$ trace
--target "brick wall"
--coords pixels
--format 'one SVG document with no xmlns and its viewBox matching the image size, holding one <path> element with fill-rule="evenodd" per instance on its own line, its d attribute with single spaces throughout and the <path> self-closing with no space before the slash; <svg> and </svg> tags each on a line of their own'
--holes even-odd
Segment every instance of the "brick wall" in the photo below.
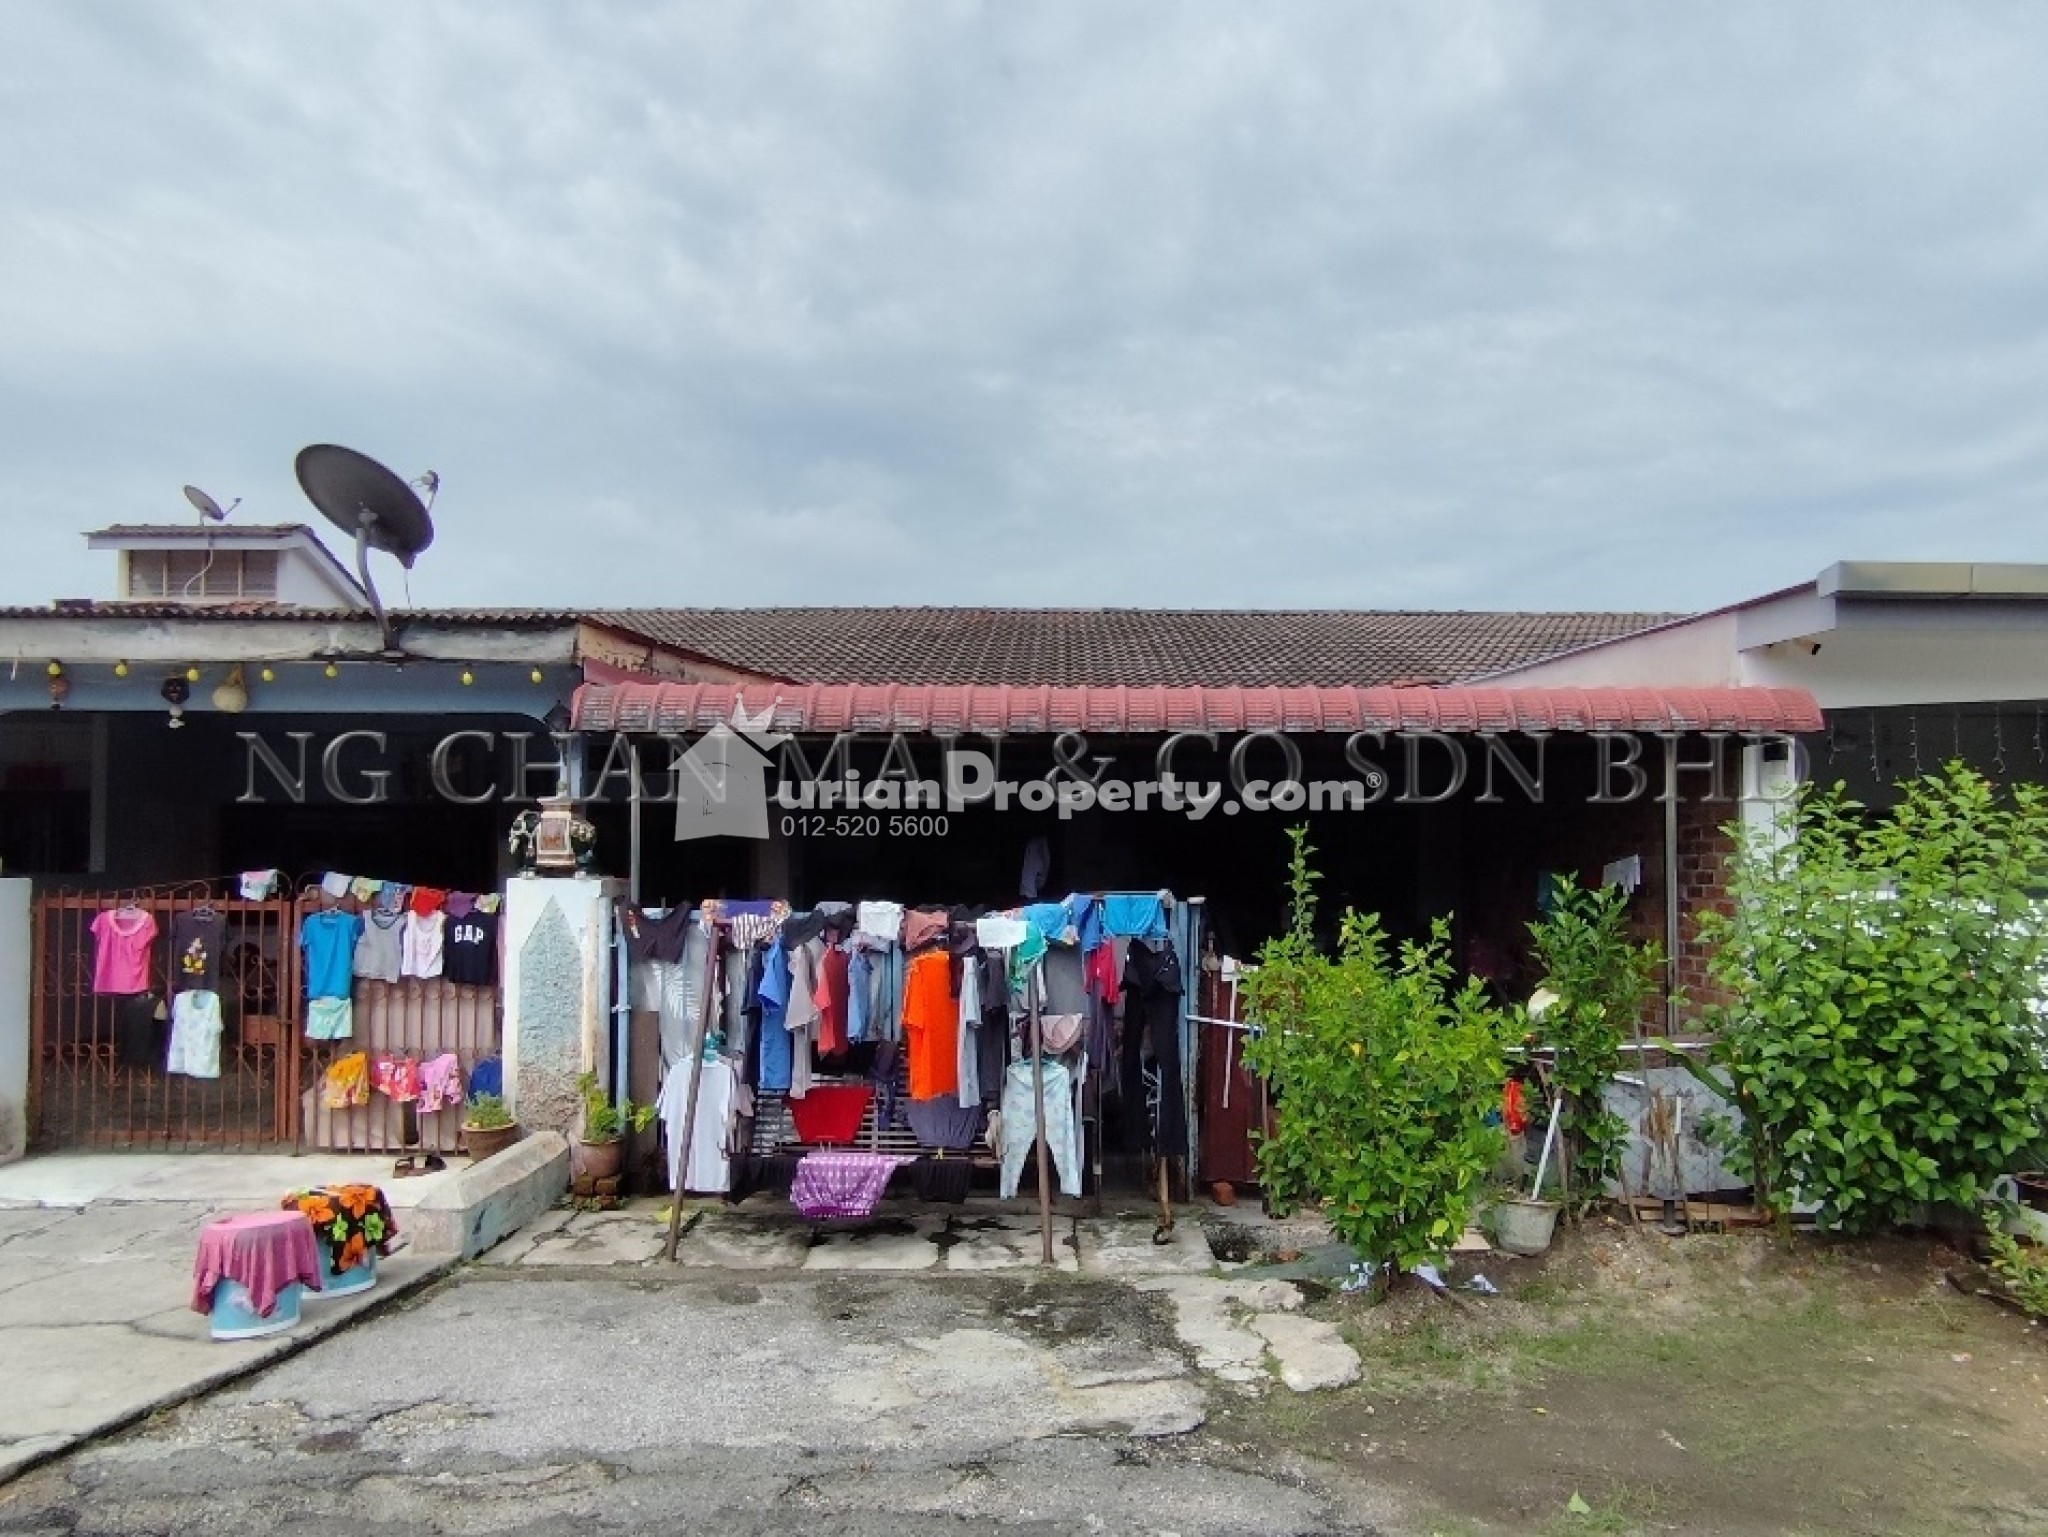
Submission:
<svg viewBox="0 0 2048 1537">
<path fill-rule="evenodd" d="M 1680 934 L 1676 980 L 1685 1002 L 1680 1015 L 1683 1029 L 1703 1004 L 1727 1001 L 1725 994 L 1711 985 L 1707 970 L 1707 949 L 1699 940 L 1695 915 L 1704 911 L 1733 912 L 1727 889 L 1729 865 L 1736 844 L 1725 825 L 1739 816 L 1739 804 L 1732 800 L 1713 802 L 1695 799 L 1680 801 L 1677 831 Z"/>
</svg>

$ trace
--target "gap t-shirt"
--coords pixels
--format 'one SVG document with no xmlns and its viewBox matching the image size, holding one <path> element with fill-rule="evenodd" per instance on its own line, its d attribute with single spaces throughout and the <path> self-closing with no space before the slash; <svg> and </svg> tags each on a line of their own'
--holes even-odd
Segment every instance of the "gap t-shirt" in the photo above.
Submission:
<svg viewBox="0 0 2048 1537">
<path fill-rule="evenodd" d="M 306 995 L 309 999 L 347 999 L 351 994 L 353 953 L 363 922 L 357 915 L 336 909 L 312 913 L 302 922 L 299 941 L 304 958 Z"/>
<path fill-rule="evenodd" d="M 489 985 L 495 981 L 497 941 L 497 916 L 473 910 L 447 919 L 444 941 L 443 975 L 447 981 L 462 985 Z"/>
</svg>

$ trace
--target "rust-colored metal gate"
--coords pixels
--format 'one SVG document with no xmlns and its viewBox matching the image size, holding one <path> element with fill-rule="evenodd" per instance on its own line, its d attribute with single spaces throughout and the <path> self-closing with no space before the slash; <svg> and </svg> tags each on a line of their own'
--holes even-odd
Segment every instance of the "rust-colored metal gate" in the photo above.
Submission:
<svg viewBox="0 0 2048 1537">
<path fill-rule="evenodd" d="M 288 899 L 249 901 L 212 898 L 207 885 L 43 894 L 36 898 L 30 1106 L 31 1141 L 37 1148 L 92 1147 L 170 1150 L 227 1150 L 289 1147 L 296 1141 L 301 993 L 295 905 Z M 169 982 L 178 975 L 172 937 L 181 915 L 210 915 L 217 922 L 217 986 L 223 1025 L 217 1079 L 166 1071 L 171 1009 Z M 105 992 L 96 990 L 94 921 L 104 912 L 126 908 L 148 913 L 156 928 L 148 947 L 147 991 Z"/>
</svg>

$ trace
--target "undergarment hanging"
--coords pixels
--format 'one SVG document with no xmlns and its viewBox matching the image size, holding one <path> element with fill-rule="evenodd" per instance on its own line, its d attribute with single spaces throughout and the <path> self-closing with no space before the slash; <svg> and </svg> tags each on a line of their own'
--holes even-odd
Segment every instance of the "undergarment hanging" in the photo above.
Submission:
<svg viewBox="0 0 2048 1537">
<path fill-rule="evenodd" d="M 865 1084 L 851 1085 L 814 1084 L 804 1098 L 789 1100 L 789 1108 L 797 1139 L 808 1144 L 848 1144 L 855 1140 L 872 1097 L 871 1089 Z"/>
</svg>

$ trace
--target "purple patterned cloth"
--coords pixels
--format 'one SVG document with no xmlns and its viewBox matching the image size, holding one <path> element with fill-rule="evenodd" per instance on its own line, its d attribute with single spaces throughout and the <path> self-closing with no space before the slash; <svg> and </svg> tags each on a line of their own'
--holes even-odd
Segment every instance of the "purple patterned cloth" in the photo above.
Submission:
<svg viewBox="0 0 2048 1537">
<path fill-rule="evenodd" d="M 813 1151 L 801 1158 L 792 1184 L 790 1200 L 808 1218 L 843 1217 L 863 1218 L 871 1215 L 894 1171 L 915 1160 L 899 1155 L 846 1151 Z"/>
</svg>

